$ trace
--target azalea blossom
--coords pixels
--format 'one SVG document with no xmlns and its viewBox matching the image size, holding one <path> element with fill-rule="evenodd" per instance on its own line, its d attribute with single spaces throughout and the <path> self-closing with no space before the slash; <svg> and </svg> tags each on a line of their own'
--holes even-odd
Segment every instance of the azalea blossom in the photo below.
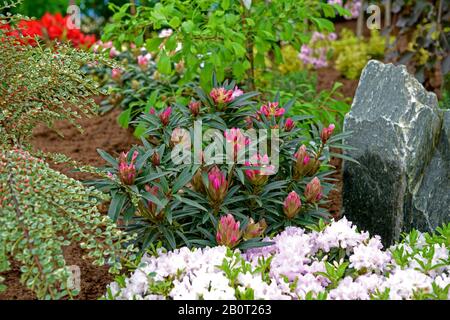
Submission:
<svg viewBox="0 0 450 320">
<path fill-rule="evenodd" d="M 407 242 L 397 244 L 384 251 L 378 236 L 370 237 L 367 232 L 359 232 L 353 224 L 344 217 L 338 221 L 333 221 L 321 231 L 290 227 L 272 238 L 265 238 L 269 245 L 241 251 L 237 249 L 231 250 L 225 246 L 198 248 L 191 248 L 184 247 L 171 251 L 159 248 L 156 255 L 144 254 L 139 267 L 121 283 L 113 282 L 108 287 L 107 298 L 124 300 L 163 299 L 219 299 L 234 300 L 239 298 L 239 294 L 251 291 L 254 299 L 305 299 L 307 295 L 317 299 L 319 294 L 326 293 L 326 298 L 333 300 L 367 300 L 386 293 L 388 299 L 414 299 L 418 293 L 434 293 L 434 287 L 444 291 L 450 284 L 450 276 L 446 268 L 436 268 L 436 274 L 428 274 L 413 267 L 398 265 L 391 252 L 397 248 L 410 246 Z M 240 225 L 231 214 L 220 218 L 216 239 L 230 246 L 234 246 L 241 236 Z M 334 267 L 341 266 L 344 261 L 333 260 L 330 250 L 343 252 L 342 258 L 353 265 L 347 267 L 344 275 L 334 284 L 321 273 L 327 273 L 326 263 Z M 423 243 L 419 241 L 409 253 L 416 252 L 415 258 L 424 259 L 431 246 L 442 248 L 441 244 L 433 244 Z M 165 295 L 152 291 L 152 285 L 163 280 L 171 286 Z M 443 250 L 436 254 L 436 262 L 446 255 Z M 225 263 L 231 270 L 227 274 L 222 267 Z M 260 268 L 262 260 L 268 262 L 268 267 Z M 250 221 L 250 226 L 255 226 L 254 221 Z M 444 246 L 448 256 L 448 245 Z M 408 258 L 411 263 L 416 259 Z M 420 234 L 418 239 L 424 238 Z"/>
</svg>

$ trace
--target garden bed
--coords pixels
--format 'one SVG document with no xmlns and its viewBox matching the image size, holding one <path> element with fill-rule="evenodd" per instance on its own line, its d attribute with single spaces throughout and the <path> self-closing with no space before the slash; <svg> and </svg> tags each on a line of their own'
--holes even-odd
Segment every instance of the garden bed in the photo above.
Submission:
<svg viewBox="0 0 450 320">
<path fill-rule="evenodd" d="M 349 140 L 356 131 L 349 128 L 348 114 L 353 97 L 357 103 L 362 91 L 376 92 L 379 81 L 364 89 L 366 71 L 362 72 L 361 85 L 355 98 L 362 68 L 380 61 L 405 63 L 426 87 L 448 102 L 448 92 L 440 93 L 444 67 L 429 68 L 442 54 L 420 46 L 420 37 L 409 39 L 418 28 L 390 31 L 390 35 L 363 27 L 363 36 L 356 36 L 357 1 L 344 1 L 354 20 L 346 20 L 340 7 L 331 0 L 294 6 L 282 15 L 290 14 L 289 23 L 279 23 L 279 3 L 263 4 L 223 3 L 221 7 L 199 12 L 190 3 L 180 10 L 148 6 L 127 15 L 115 14 L 101 32 L 73 30 L 66 15 L 48 13 L 34 21 L 2 14 L 15 4 L 0 6 L 1 78 L 8 79 L 0 97 L 0 229 L 0 300 L 73 299 L 79 300 L 188 298 L 201 299 L 449 299 L 448 224 L 426 235 L 413 230 L 403 241 L 390 247 L 389 237 L 351 217 L 361 206 L 352 209 L 347 202 L 347 187 L 359 184 L 343 182 L 343 158 L 347 174 L 351 161 L 361 159 L 346 150 L 365 150 Z M 201 120 L 202 128 L 215 129 L 227 148 L 227 161 L 221 161 L 224 152 L 205 147 L 205 132 L 190 129 Z M 261 136 L 253 137 L 247 130 L 276 130 L 280 135 L 280 149 L 274 149 L 274 133 L 269 134 L 271 150 L 260 149 Z M 80 268 L 80 293 L 64 285 L 70 278 L 71 266 Z M 400 292 L 407 277 L 418 278 L 409 287 Z M 215 23 L 202 23 L 220 21 L 227 32 L 216 33 Z M 189 286 L 195 287 L 204 282 L 206 290 L 197 294 Z M 152 143 L 136 138 L 137 132 L 150 137 Z M 408 16 L 402 12 L 393 16 L 393 23 Z M 203 141 L 199 160 L 195 157 L 199 140 Z M 137 37 L 142 30 L 134 28 L 142 22 L 149 28 Z M 403 54 L 414 52 L 414 58 L 404 60 Z M 105 114 L 95 115 L 96 103 Z M 346 217 L 341 214 L 344 192 Z M 264 19 L 258 13 L 271 7 Z M 386 218 L 370 223 L 386 225 Z M 300 17 L 310 7 L 311 17 Z M 441 0 L 437 25 L 441 19 L 442 4 Z M 223 283 L 216 287 L 210 278 Z M 277 31 L 265 27 L 277 24 Z M 25 84 L 22 75 L 30 75 Z M 255 144 L 259 153 L 252 154 Z"/>
</svg>

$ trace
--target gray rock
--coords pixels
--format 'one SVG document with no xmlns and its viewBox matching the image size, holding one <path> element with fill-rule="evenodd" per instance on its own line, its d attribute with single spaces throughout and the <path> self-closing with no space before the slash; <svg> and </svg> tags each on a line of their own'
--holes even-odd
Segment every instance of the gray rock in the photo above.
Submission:
<svg viewBox="0 0 450 320">
<path fill-rule="evenodd" d="M 409 229 L 414 228 L 427 231 L 432 231 L 443 223 L 450 221 L 450 109 L 444 113 L 444 119 L 439 142 L 429 165 L 424 172 L 423 179 L 417 193 L 413 194 L 412 202 L 406 204 L 408 209 L 405 213 L 410 215 L 405 215 L 405 227 Z"/>
<path fill-rule="evenodd" d="M 345 161 L 344 170 L 343 206 L 345 215 L 362 229 L 381 236 L 385 244 L 389 244 L 398 239 L 402 231 L 407 231 L 414 227 L 427 231 L 431 228 L 448 220 L 449 203 L 448 192 L 449 180 L 443 169 L 448 148 L 448 142 L 441 133 L 443 125 L 443 112 L 439 109 L 436 94 L 427 92 L 417 80 L 407 72 L 406 67 L 381 63 L 372 59 L 363 70 L 350 113 L 346 117 L 344 123 L 344 131 L 353 131 L 352 135 L 345 143 L 358 149 L 345 152 L 361 164 Z"/>
</svg>

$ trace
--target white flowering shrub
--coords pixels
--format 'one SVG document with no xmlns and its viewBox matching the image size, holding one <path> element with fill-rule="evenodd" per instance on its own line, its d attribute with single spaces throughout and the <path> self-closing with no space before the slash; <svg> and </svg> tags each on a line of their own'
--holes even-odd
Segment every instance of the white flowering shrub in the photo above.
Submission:
<svg viewBox="0 0 450 320">
<path fill-rule="evenodd" d="M 361 299 L 450 299 L 450 262 L 449 258 L 450 236 L 450 224 L 437 229 L 435 234 L 423 234 L 417 231 L 413 231 L 404 237 L 403 241 L 385 250 L 378 236 L 371 237 L 367 232 L 359 232 L 348 219 L 344 218 L 327 226 L 322 223 L 310 232 L 298 227 L 290 227 L 272 239 L 265 239 L 273 243 L 269 246 L 250 249 L 244 252 L 237 250 L 233 251 L 223 246 L 191 250 L 186 247 L 168 252 L 161 248 L 143 256 L 138 266 L 129 278 L 122 276 L 108 286 L 104 299 L 272 299 L 330 299 L 334 300 Z"/>
</svg>

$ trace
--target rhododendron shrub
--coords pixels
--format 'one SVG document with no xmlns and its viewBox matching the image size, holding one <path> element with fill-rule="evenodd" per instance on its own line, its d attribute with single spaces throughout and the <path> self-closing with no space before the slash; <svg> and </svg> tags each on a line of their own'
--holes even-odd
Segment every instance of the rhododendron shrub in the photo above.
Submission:
<svg viewBox="0 0 450 320">
<path fill-rule="evenodd" d="M 109 164 L 103 170 L 107 178 L 91 182 L 112 196 L 108 214 L 115 220 L 120 219 L 129 230 L 138 232 L 140 245 L 145 248 L 159 240 L 167 247 L 172 249 L 182 246 L 225 244 L 230 247 L 244 247 L 260 245 L 263 235 L 279 231 L 287 226 L 314 225 L 320 217 L 327 217 L 327 196 L 333 185 L 328 177 L 333 172 L 329 162 L 330 156 L 340 156 L 329 151 L 331 147 L 339 147 L 338 142 L 348 134 L 334 134 L 334 124 L 312 126 L 310 132 L 304 131 L 302 123 L 311 117 L 303 116 L 286 117 L 292 102 L 282 103 L 277 96 L 273 100 L 259 103 L 255 100 L 258 92 L 244 92 L 233 82 L 218 83 L 214 77 L 211 91 L 206 92 L 200 88 L 196 88 L 196 94 L 187 105 L 174 103 L 159 111 L 153 108 L 139 117 L 134 123 L 144 128 L 143 144 L 124 151 L 118 159 L 100 150 L 101 155 Z"/>
<path fill-rule="evenodd" d="M 385 250 L 378 236 L 371 237 L 367 232 L 359 232 L 353 224 L 344 218 L 328 225 L 322 224 L 311 232 L 299 227 L 290 227 L 276 236 L 267 240 L 273 242 L 269 246 L 241 251 L 228 249 L 224 246 L 190 249 L 186 247 L 172 251 L 160 248 L 144 255 L 140 261 L 140 267 L 128 277 L 122 276 L 108 286 L 104 299 L 116 299 L 121 300 L 134 299 L 145 300 L 174 299 L 225 299 L 229 300 L 252 299 L 282 300 L 301 299 L 359 300 L 380 299 L 400 300 L 419 299 L 450 299 L 450 224 L 441 226 L 434 234 L 424 234 L 414 231 L 405 236 L 404 240 Z"/>
</svg>

